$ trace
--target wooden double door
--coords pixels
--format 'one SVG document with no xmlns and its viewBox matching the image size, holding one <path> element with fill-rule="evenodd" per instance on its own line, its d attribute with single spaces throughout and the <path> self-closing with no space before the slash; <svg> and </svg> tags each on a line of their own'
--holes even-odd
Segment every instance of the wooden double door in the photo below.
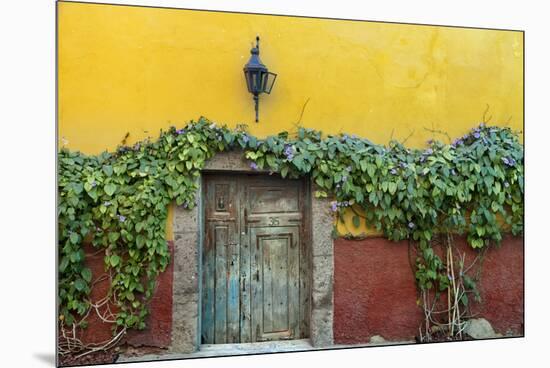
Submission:
<svg viewBox="0 0 550 368">
<path fill-rule="evenodd" d="M 228 174 L 206 174 L 204 185 L 204 209 L 205 233 L 202 257 L 202 295 L 201 340 L 202 344 L 238 343 L 297 339 L 307 337 L 309 329 L 309 294 L 307 232 L 307 201 L 308 189 L 305 180 L 290 180 L 268 175 Z"/>
</svg>

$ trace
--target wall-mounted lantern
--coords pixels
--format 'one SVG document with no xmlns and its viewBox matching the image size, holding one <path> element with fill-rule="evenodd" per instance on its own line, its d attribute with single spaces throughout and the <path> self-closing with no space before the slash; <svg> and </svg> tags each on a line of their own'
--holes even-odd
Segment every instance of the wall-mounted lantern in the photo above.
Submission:
<svg viewBox="0 0 550 368">
<path fill-rule="evenodd" d="M 251 56 L 244 68 L 244 73 L 247 85 L 248 91 L 253 94 L 253 99 L 255 103 L 256 122 L 258 122 L 258 115 L 259 95 L 262 93 L 270 94 L 274 84 L 277 74 L 269 72 L 266 66 L 261 61 L 259 57 L 259 38 L 257 35 L 256 39 L 257 43 L 255 47 L 251 49 Z"/>
</svg>

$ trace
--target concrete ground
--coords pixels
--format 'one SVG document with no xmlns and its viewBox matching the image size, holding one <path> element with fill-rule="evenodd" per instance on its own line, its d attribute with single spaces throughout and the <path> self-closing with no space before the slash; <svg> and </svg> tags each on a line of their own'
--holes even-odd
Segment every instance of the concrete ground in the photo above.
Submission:
<svg viewBox="0 0 550 368">
<path fill-rule="evenodd" d="M 209 344 L 201 345 L 199 351 L 192 353 L 185 354 L 177 353 L 155 354 L 150 354 L 139 356 L 128 357 L 121 355 L 116 362 L 137 362 L 161 360 L 170 360 L 209 357 L 213 357 L 243 355 L 254 354 L 277 353 L 303 351 L 324 350 L 328 349 L 349 348 L 395 345 L 410 344 L 415 341 L 405 341 L 395 342 L 385 341 L 378 343 L 347 345 L 335 345 L 325 348 L 316 348 L 312 346 L 309 339 L 268 342 L 233 344 Z"/>
</svg>

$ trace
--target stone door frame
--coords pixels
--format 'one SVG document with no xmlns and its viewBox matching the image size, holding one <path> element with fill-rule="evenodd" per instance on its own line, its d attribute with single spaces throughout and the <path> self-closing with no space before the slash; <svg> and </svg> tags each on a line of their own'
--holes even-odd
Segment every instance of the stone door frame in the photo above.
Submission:
<svg viewBox="0 0 550 368">
<path fill-rule="evenodd" d="M 174 262 L 173 286 L 172 339 L 170 350 L 175 353 L 190 353 L 199 350 L 200 346 L 202 285 L 201 278 L 204 212 L 202 206 L 202 175 L 196 195 L 198 205 L 192 211 L 180 206 L 174 205 L 173 227 L 174 235 L 174 252 L 172 262 Z M 333 345 L 333 279 L 334 269 L 332 232 L 334 219 L 330 213 L 328 199 L 315 198 L 313 184 L 309 191 L 311 200 L 310 209 L 311 222 L 310 227 L 310 290 L 311 294 L 309 338 L 313 347 L 326 347 Z M 252 170 L 245 159 L 242 151 L 231 151 L 217 154 L 205 164 L 204 172 L 247 173 L 268 173 L 268 170 Z"/>
</svg>

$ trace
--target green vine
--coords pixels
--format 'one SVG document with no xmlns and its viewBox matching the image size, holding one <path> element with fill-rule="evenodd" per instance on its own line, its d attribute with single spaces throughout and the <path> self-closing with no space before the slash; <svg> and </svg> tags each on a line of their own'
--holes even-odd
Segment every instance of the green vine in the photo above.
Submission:
<svg viewBox="0 0 550 368">
<path fill-rule="evenodd" d="M 200 173 L 206 161 L 218 152 L 242 148 L 252 168 L 269 170 L 291 178 L 309 175 L 318 187 L 314 194 L 318 197 L 332 197 L 331 210 L 340 216 L 346 208 L 355 212 L 351 222 L 358 228 L 362 223 L 381 231 L 391 240 L 410 239 L 418 244 L 415 276 L 421 290 L 446 290 L 451 285 L 447 262 L 443 262 L 433 249 L 432 242 L 438 234 L 467 234 L 468 244 L 479 249 L 501 241 L 504 230 L 516 235 L 523 232 L 523 148 L 516 133 L 507 128 L 481 125 L 449 145 L 431 140 L 426 150 L 410 149 L 393 140 L 387 148 L 356 136 L 332 135 L 323 138 L 320 131 L 300 128 L 294 137 L 285 132 L 260 140 L 248 134 L 244 125 L 233 130 L 202 118 L 178 130 L 172 127 L 155 141 L 145 140 L 131 147 L 121 146 L 114 152 L 90 156 L 64 149 L 59 152 L 59 298 L 61 327 L 85 327 L 87 316 L 95 305 L 89 300 L 93 283 L 91 270 L 85 266 L 85 242 L 105 252 L 104 266 L 111 284 L 107 298 L 116 307 L 107 320 L 113 323 L 115 335 L 128 328 L 144 329 L 148 301 L 152 294 L 156 277 L 169 264 L 169 252 L 165 236 L 168 205 L 173 201 L 188 208 L 194 208 Z"/>
</svg>

